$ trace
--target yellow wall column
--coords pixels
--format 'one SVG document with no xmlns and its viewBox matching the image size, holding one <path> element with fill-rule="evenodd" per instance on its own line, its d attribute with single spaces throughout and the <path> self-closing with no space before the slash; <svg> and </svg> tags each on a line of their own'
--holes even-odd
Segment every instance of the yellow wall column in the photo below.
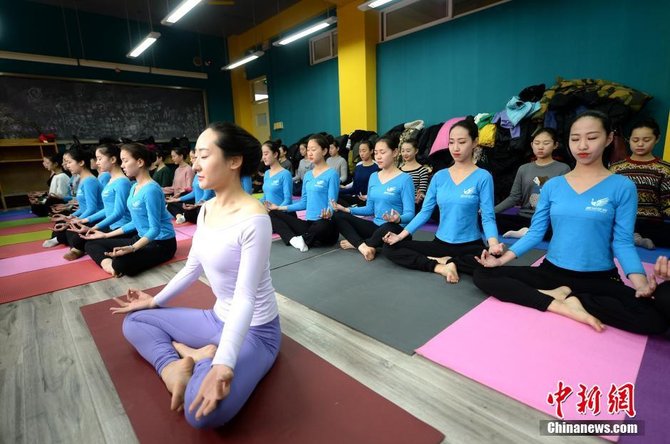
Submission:
<svg viewBox="0 0 670 444">
<path fill-rule="evenodd" d="M 378 39 L 378 15 L 374 12 L 364 12 L 357 9 L 359 2 L 350 2 L 337 8 L 338 24 L 338 63 L 341 133 L 350 133 L 356 129 L 377 130 L 376 58 L 376 46 Z"/>
<path fill-rule="evenodd" d="M 666 131 L 665 143 L 664 148 L 663 159 L 666 161 L 670 161 L 670 113 L 669 111 L 668 120 L 668 125 Z"/>
</svg>

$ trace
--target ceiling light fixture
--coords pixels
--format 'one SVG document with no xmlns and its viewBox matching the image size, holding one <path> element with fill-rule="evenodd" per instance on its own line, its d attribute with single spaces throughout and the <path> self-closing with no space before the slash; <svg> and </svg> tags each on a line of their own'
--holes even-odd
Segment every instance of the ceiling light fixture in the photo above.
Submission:
<svg viewBox="0 0 670 444">
<path fill-rule="evenodd" d="M 324 29 L 337 22 L 337 17 L 330 17 L 318 23 L 303 30 L 290 35 L 278 41 L 273 43 L 274 46 L 283 46 L 302 38 L 317 32 L 322 29 Z"/>
</svg>

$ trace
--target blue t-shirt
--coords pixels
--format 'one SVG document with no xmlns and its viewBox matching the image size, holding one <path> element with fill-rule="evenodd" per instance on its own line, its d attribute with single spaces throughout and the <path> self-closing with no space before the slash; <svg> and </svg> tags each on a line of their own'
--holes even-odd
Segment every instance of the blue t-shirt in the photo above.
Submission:
<svg viewBox="0 0 670 444">
<path fill-rule="evenodd" d="M 164 194 L 161 187 L 155 181 L 151 180 L 136 192 L 137 183 L 132 186 L 127 202 L 127 206 L 130 212 L 131 217 L 131 221 L 121 227 L 124 233 L 136 230 L 139 236 L 148 238 L 150 240 L 164 240 L 176 237 L 172 222 L 172 217 L 166 208 Z"/>
<path fill-rule="evenodd" d="M 522 255 L 542 240 L 550 222 L 553 232 L 546 258 L 556 266 L 575 271 L 606 271 L 614 268 L 613 256 L 617 257 L 626 275 L 633 273 L 645 273 L 634 245 L 633 235 L 637 210 L 637 190 L 635 184 L 623 175 L 612 175 L 580 194 L 576 193 L 564 176 L 555 177 L 546 182 L 540 191 L 540 197 L 528 233 L 509 248 L 518 256 Z"/>
<path fill-rule="evenodd" d="M 352 208 L 350 210 L 352 215 L 363 216 L 374 215 L 375 217 L 373 221 L 376 225 L 380 226 L 387 222 L 383 218 L 384 213 L 390 213 L 391 208 L 400 214 L 400 224 L 404 226 L 414 218 L 415 214 L 415 204 L 414 200 L 415 194 L 414 185 L 411 176 L 405 173 L 401 173 L 392 179 L 383 184 L 379 181 L 379 173 L 375 172 L 370 177 L 367 192 L 367 199 L 365 207 Z"/>
<path fill-rule="evenodd" d="M 352 186 L 347 189 L 341 189 L 339 194 L 350 195 L 357 195 L 360 193 L 367 193 L 369 186 L 369 180 L 373 173 L 379 171 L 379 168 L 377 164 L 373 163 L 372 165 L 366 166 L 362 164 L 357 165 L 354 170 Z"/>
<path fill-rule="evenodd" d="M 251 176 L 244 176 L 239 180 L 241 180 L 241 184 L 244 191 L 248 194 L 252 194 L 253 192 L 253 184 Z"/>
<path fill-rule="evenodd" d="M 185 202 L 189 200 L 193 199 L 195 203 L 198 203 L 206 201 L 212 198 L 215 194 L 213 190 L 204 190 L 200 187 L 198 177 L 199 176 L 195 175 L 192 182 L 192 188 L 191 192 L 179 197 L 179 202 Z"/>
<path fill-rule="evenodd" d="M 103 172 L 99 174 L 97 178 L 101 185 L 101 189 L 105 187 L 109 182 L 111 178 L 111 173 L 109 172 Z"/>
<path fill-rule="evenodd" d="M 266 200 L 279 206 L 288 206 L 292 201 L 292 177 L 290 171 L 283 169 L 271 177 L 270 170 L 267 170 L 264 175 L 263 192 L 264 194 L 260 202 L 265 202 Z"/>
<path fill-rule="evenodd" d="M 480 212 L 485 239 L 498 237 L 493 204 L 494 200 L 493 181 L 491 174 L 486 170 L 478 168 L 457 185 L 453 181 L 448 169 L 441 170 L 435 174 L 430 182 L 421 210 L 413 220 L 405 227 L 408 232 L 413 233 L 428 221 L 433 212 L 435 205 L 439 206 L 440 214 L 439 225 L 435 236 L 446 243 L 465 243 L 482 239 L 482 235 L 478 221 Z"/>
<path fill-rule="evenodd" d="M 78 210 L 73 213 L 73 216 L 80 218 L 86 218 L 102 209 L 103 205 L 101 197 L 101 185 L 95 176 L 90 176 L 80 182 L 76 192 L 76 196 L 79 206 Z"/>
<path fill-rule="evenodd" d="M 337 201 L 339 190 L 339 175 L 334 169 L 329 168 L 320 173 L 318 177 L 314 177 L 313 170 L 308 171 L 305 175 L 303 180 L 301 200 L 292 204 L 287 206 L 287 211 L 293 211 L 306 210 L 306 220 L 313 221 L 320 220 L 322 210 L 327 209 L 333 210 L 330 201 L 333 200 Z"/>
<path fill-rule="evenodd" d="M 117 179 L 108 182 L 102 191 L 103 209 L 88 217 L 88 221 L 95 224 L 99 228 L 103 229 L 109 227 L 112 231 L 126 224 L 131 220 L 129 211 L 127 205 L 127 201 L 131 187 L 131 181 L 126 177 L 118 177 Z"/>
</svg>

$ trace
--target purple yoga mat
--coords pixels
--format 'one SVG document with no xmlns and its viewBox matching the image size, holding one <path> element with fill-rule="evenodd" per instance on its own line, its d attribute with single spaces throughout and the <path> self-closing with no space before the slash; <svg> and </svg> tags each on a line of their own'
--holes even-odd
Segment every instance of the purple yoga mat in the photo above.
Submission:
<svg viewBox="0 0 670 444">
<path fill-rule="evenodd" d="M 667 376 L 670 368 L 670 337 L 651 336 L 648 340 L 636 382 L 635 389 L 636 420 L 644 421 L 644 436 L 622 436 L 618 442 L 622 444 L 639 443 L 650 444 L 670 442 L 667 427 L 670 422 L 670 410 L 667 405 L 670 398 L 670 383 Z"/>
<path fill-rule="evenodd" d="M 24 219 L 37 217 L 31 213 L 29 211 L 27 212 L 15 212 L 4 214 L 0 214 L 0 221 L 4 222 L 5 221 L 10 221 Z"/>
</svg>

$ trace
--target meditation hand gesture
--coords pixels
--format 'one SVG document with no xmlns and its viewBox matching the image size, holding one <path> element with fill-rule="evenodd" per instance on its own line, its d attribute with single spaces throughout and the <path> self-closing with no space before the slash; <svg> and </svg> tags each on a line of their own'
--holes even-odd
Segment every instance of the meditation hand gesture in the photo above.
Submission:
<svg viewBox="0 0 670 444">
<path fill-rule="evenodd" d="M 383 238 L 383 240 L 386 244 L 390 245 L 394 245 L 396 243 L 401 241 L 402 240 L 401 236 L 397 234 L 392 232 L 388 232 Z"/>
<path fill-rule="evenodd" d="M 60 232 L 65 231 L 68 227 L 68 223 L 66 222 L 59 222 L 55 224 L 52 230 L 55 232 Z"/>
<path fill-rule="evenodd" d="M 386 222 L 395 223 L 399 223 L 400 221 L 400 215 L 395 209 L 391 209 L 389 213 L 384 213 L 382 217 Z"/>
<path fill-rule="evenodd" d="M 357 197 L 362 201 L 367 201 L 367 195 L 363 195 L 362 193 L 359 193 Z"/>
<path fill-rule="evenodd" d="M 182 206 L 183 209 L 189 211 L 187 210 L 192 210 L 198 207 L 198 205 L 194 204 L 192 204 L 184 203 Z"/>
<path fill-rule="evenodd" d="M 83 234 L 80 234 L 81 237 L 87 240 L 91 240 L 102 239 L 106 238 L 106 233 L 102 232 L 95 228 L 91 228 Z"/>
<path fill-rule="evenodd" d="M 493 268 L 498 267 L 502 265 L 502 261 L 498 258 L 489 253 L 487 250 L 483 250 L 480 257 L 474 256 L 478 263 L 487 268 Z"/>
<path fill-rule="evenodd" d="M 131 245 L 127 246 L 115 247 L 114 248 L 112 252 L 104 252 L 105 256 L 113 258 L 122 256 L 133 253 L 135 252 L 135 248 Z"/>
<path fill-rule="evenodd" d="M 421 192 L 417 192 L 415 198 L 415 203 L 418 204 L 424 199 L 425 195 Z"/>
<path fill-rule="evenodd" d="M 118 306 L 110 307 L 110 311 L 114 314 L 126 313 L 146 309 L 154 308 L 158 305 L 155 304 L 153 296 L 136 289 L 128 289 L 125 302 L 121 297 L 114 298 L 114 301 L 118 303 Z"/>
<path fill-rule="evenodd" d="M 670 269 L 668 266 L 668 257 L 663 256 L 659 256 L 655 264 L 654 269 L 655 276 L 666 281 L 670 281 Z"/>
<path fill-rule="evenodd" d="M 68 217 L 62 214 L 56 214 L 51 217 L 51 221 L 54 222 L 59 222 L 64 221 L 68 219 Z"/>
<path fill-rule="evenodd" d="M 218 402 L 224 399 L 229 395 L 231 383 L 234 376 L 233 370 L 229 366 L 218 364 L 220 365 L 213 365 L 205 377 L 194 400 L 189 407 L 190 412 L 197 408 L 195 417 L 198 420 L 215 410 Z"/>
<path fill-rule="evenodd" d="M 339 211 L 346 212 L 347 208 L 339 204 L 334 200 L 331 199 L 331 206 L 333 207 L 334 211 Z"/>
<path fill-rule="evenodd" d="M 167 197 L 166 200 L 167 203 L 174 203 L 179 202 L 179 198 L 178 197 L 170 196 L 171 197 Z"/>
<path fill-rule="evenodd" d="M 265 202 L 265 206 L 268 211 L 278 210 L 279 208 L 279 206 L 271 202 L 266 200 Z"/>
<path fill-rule="evenodd" d="M 504 245 L 503 243 L 499 243 L 494 245 L 490 245 L 488 250 L 489 254 L 490 254 L 497 257 L 502 255 L 504 251 Z"/>
<path fill-rule="evenodd" d="M 321 210 L 321 219 L 328 220 L 331 218 L 333 213 L 332 212 L 330 208 L 325 208 Z"/>
<path fill-rule="evenodd" d="M 79 222 L 70 222 L 68 231 L 72 231 L 81 234 L 87 233 L 89 231 L 89 227 L 86 226 Z"/>
</svg>

